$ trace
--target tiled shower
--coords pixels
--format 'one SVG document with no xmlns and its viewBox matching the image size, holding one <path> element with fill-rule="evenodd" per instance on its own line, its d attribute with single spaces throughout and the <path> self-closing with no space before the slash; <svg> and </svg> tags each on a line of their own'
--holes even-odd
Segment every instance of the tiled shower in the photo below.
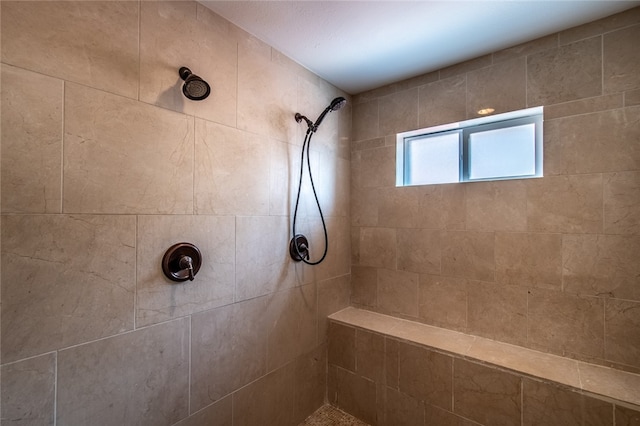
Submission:
<svg viewBox="0 0 640 426">
<path fill-rule="evenodd" d="M 327 400 L 327 316 L 349 305 L 636 373 L 640 372 L 640 118 L 640 8 L 406 81 L 353 96 L 345 108 L 327 118 L 313 140 L 311 159 L 320 200 L 328 223 L 330 248 L 327 260 L 314 268 L 292 262 L 287 255 L 303 128 L 292 119 L 295 112 L 314 114 L 344 93 L 194 1 L 2 2 L 1 6 L 2 76 L 2 204 L 1 323 L 2 425 L 297 425 Z M 534 180 L 395 188 L 395 132 L 470 118 L 488 103 L 498 112 L 545 105 L 545 178 Z M 181 240 L 193 243 L 203 252 L 203 267 L 193 282 L 173 285 L 163 277 L 160 262 L 165 250 Z M 185 65 L 212 84 L 212 95 L 204 102 L 192 102 L 182 96 L 178 69 Z M 300 228 L 316 247 L 322 244 L 322 227 L 308 186 L 304 186 Z M 384 424 L 386 412 L 370 422 Z"/>
</svg>

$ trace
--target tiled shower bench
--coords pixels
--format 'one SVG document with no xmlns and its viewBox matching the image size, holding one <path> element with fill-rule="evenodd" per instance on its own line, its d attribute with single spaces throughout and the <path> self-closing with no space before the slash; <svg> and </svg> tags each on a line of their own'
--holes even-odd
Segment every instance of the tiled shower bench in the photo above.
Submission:
<svg viewBox="0 0 640 426">
<path fill-rule="evenodd" d="M 406 425 L 570 425 L 640 425 L 640 375 L 575 360 L 457 332 L 350 307 L 330 316 L 328 348 L 328 378 L 329 402 L 373 425 L 397 426 Z"/>
</svg>

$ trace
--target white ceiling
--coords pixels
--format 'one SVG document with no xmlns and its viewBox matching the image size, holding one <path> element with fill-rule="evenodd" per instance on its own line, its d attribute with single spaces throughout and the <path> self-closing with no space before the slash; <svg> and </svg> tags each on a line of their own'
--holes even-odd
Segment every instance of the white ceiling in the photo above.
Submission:
<svg viewBox="0 0 640 426">
<path fill-rule="evenodd" d="M 316 74 L 348 93 L 354 94 L 428 72 L 619 12 L 640 5 L 640 1 L 582 0 L 494 1 L 478 0 L 468 1 L 219 1 L 201 0 L 202 4 L 274 47 Z"/>
</svg>

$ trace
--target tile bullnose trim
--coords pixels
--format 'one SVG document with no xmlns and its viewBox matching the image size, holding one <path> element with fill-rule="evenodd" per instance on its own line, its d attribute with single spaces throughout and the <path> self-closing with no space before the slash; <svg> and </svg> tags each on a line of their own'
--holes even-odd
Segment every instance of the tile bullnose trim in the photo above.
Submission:
<svg viewBox="0 0 640 426">
<path fill-rule="evenodd" d="M 508 370 L 527 376 L 564 385 L 586 392 L 640 407 L 640 375 L 558 356 L 484 338 L 415 322 L 352 307 L 348 307 L 329 316 L 329 320 L 346 325 L 363 329 L 446 352 L 456 357 L 477 361 Z"/>
</svg>

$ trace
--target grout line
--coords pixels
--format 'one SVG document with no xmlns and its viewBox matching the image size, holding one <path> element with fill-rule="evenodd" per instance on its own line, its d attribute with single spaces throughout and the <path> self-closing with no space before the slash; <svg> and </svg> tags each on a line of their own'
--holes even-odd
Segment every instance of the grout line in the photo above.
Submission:
<svg viewBox="0 0 640 426">
<path fill-rule="evenodd" d="M 134 242 L 134 276 L 133 313 L 133 330 L 137 330 L 137 319 L 138 289 L 138 257 L 137 259 L 138 251 L 138 245 L 139 223 L 139 218 L 137 214 L 135 217 Z"/>
<path fill-rule="evenodd" d="M 191 315 L 189 316 L 188 331 L 188 387 L 187 391 L 188 407 L 188 411 L 189 417 L 192 413 L 192 398 L 191 392 L 192 386 L 192 357 L 191 353 L 192 349 L 192 322 L 193 320 Z"/>
<path fill-rule="evenodd" d="M 520 377 L 520 415 L 521 413 L 520 424 L 525 426 L 524 419 L 524 379 Z"/>
<path fill-rule="evenodd" d="M 604 80 L 604 74 L 605 76 L 604 69 L 604 35 L 602 34 L 600 35 L 601 53 L 601 90 L 600 92 L 601 96 L 604 96 L 604 85 L 605 87 Z"/>
<path fill-rule="evenodd" d="M 58 395 L 58 350 L 54 354 L 54 394 L 53 425 L 56 426 L 57 422 Z"/>
<path fill-rule="evenodd" d="M 138 64 L 137 62 L 138 70 L 138 75 L 137 96 L 137 100 L 140 101 L 140 97 L 141 75 L 141 5 L 142 1 L 138 0 L 138 35 L 137 33 L 138 41 L 137 45 L 138 49 Z"/>
<path fill-rule="evenodd" d="M 192 150 L 193 154 L 192 161 L 192 214 L 195 215 L 196 213 L 196 139 L 197 141 L 196 135 L 197 131 L 196 118 L 195 116 L 191 116 L 193 128 L 192 145 Z"/>
<path fill-rule="evenodd" d="M 60 192 L 59 213 L 62 214 L 64 213 L 64 176 L 65 172 L 64 167 L 64 156 L 65 136 L 66 96 L 66 88 L 67 82 L 63 80 L 62 83 L 62 108 L 61 139 L 61 149 L 60 160 L 61 164 L 60 183 Z M 46 198 L 45 200 L 45 207 L 46 205 Z"/>
<path fill-rule="evenodd" d="M 454 371 L 455 367 L 455 357 L 451 357 L 452 361 L 452 365 L 451 374 L 452 381 L 451 406 L 451 412 L 455 414 L 455 395 L 454 397 L 455 389 L 455 375 Z"/>
</svg>

